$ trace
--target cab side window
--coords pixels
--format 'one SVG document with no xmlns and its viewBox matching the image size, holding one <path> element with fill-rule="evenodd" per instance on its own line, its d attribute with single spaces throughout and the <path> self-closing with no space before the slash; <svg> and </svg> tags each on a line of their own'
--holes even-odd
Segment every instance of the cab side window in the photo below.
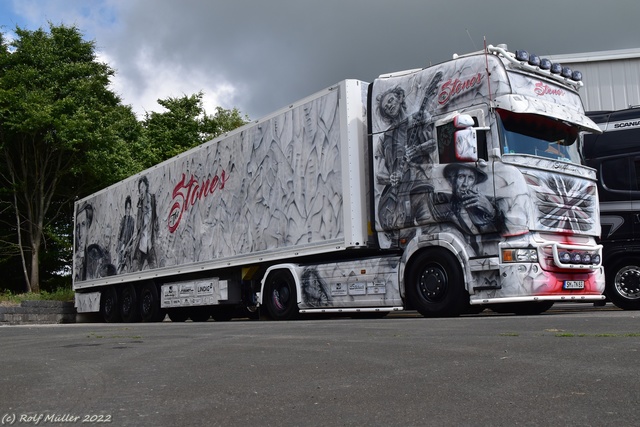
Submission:
<svg viewBox="0 0 640 427">
<path fill-rule="evenodd" d="M 600 172 L 603 186 L 609 190 L 630 191 L 636 191 L 638 188 L 638 167 L 640 167 L 640 162 L 626 157 L 622 157 L 618 158 L 605 160 L 601 163 L 601 168 Z"/>
<path fill-rule="evenodd" d="M 455 130 L 455 128 L 452 121 L 437 127 L 437 136 L 439 160 L 440 164 L 452 163 L 456 161 L 455 150 L 455 146 L 453 137 Z"/>
</svg>

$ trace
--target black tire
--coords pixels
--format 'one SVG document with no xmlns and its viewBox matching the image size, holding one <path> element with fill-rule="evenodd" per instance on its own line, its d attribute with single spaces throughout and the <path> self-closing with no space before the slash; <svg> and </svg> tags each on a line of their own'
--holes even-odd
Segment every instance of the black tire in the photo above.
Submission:
<svg viewBox="0 0 640 427">
<path fill-rule="evenodd" d="M 184 322 L 189 318 L 189 314 L 187 310 L 184 308 L 173 308 L 167 310 L 167 314 L 172 322 Z"/>
<path fill-rule="evenodd" d="M 120 321 L 120 315 L 118 301 L 118 295 L 116 289 L 113 287 L 108 287 L 103 289 L 101 293 L 100 304 L 100 313 L 103 319 L 107 323 L 115 323 Z"/>
<path fill-rule="evenodd" d="M 272 273 L 268 276 L 264 289 L 265 294 L 263 297 L 263 301 L 266 307 L 268 315 L 274 320 L 290 320 L 296 318 L 298 314 L 297 295 L 295 283 L 290 273 L 285 271 L 281 271 Z"/>
<path fill-rule="evenodd" d="M 608 299 L 619 308 L 626 310 L 640 310 L 640 261 L 632 259 L 625 259 L 609 267 L 605 267 L 606 280 L 605 293 Z"/>
<path fill-rule="evenodd" d="M 126 284 L 121 288 L 119 302 L 120 314 L 123 322 L 130 323 L 137 322 L 140 320 L 140 316 L 137 292 L 135 288 L 132 284 Z"/>
<path fill-rule="evenodd" d="M 405 289 L 409 304 L 425 317 L 452 317 L 460 315 L 468 304 L 468 295 L 464 288 L 462 270 L 457 258 L 450 252 L 443 249 L 429 249 L 418 254 L 409 266 L 405 281 Z"/>
<path fill-rule="evenodd" d="M 140 289 L 139 308 L 140 315 L 143 322 L 159 322 L 163 320 L 165 316 L 165 311 L 160 306 L 160 300 L 157 286 L 153 283 L 144 283 Z"/>
</svg>

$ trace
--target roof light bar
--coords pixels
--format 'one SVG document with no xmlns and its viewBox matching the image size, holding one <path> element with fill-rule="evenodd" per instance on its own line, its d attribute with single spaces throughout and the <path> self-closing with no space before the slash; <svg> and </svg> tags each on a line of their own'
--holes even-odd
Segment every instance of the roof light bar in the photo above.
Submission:
<svg viewBox="0 0 640 427">
<path fill-rule="evenodd" d="M 489 44 L 487 51 L 495 54 L 499 54 L 521 68 L 536 72 L 541 72 L 546 75 L 578 87 L 582 86 L 582 72 L 573 70 L 568 67 L 564 67 L 558 63 L 553 63 L 547 58 L 543 58 L 524 50 L 516 50 L 515 53 L 508 52 L 506 45 L 493 46 Z"/>
</svg>

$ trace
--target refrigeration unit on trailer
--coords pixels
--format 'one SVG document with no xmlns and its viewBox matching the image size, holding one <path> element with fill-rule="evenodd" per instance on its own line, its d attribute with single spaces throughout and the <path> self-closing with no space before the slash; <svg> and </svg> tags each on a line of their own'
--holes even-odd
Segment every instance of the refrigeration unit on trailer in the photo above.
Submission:
<svg viewBox="0 0 640 427">
<path fill-rule="evenodd" d="M 382 75 L 371 83 L 349 79 L 76 202 L 74 285 L 78 312 L 100 312 L 106 321 L 156 321 L 168 313 L 171 320 L 226 320 L 247 309 L 275 319 L 290 319 L 304 313 L 385 313 L 401 310 L 416 310 L 426 316 L 453 316 L 486 308 L 517 313 L 542 313 L 556 301 L 589 301 L 603 299 L 604 277 L 600 261 L 602 248 L 594 241 L 600 232 L 595 171 L 581 164 L 578 148 L 582 132 L 601 132 L 585 114 L 578 93 L 580 74 L 523 52 L 510 53 L 504 45 L 487 49 L 423 69 Z"/>
</svg>

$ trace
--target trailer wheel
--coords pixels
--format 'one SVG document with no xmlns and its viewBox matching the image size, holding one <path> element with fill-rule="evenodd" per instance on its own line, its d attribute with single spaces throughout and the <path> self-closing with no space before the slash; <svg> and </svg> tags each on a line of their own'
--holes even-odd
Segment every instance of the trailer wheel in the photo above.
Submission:
<svg viewBox="0 0 640 427">
<path fill-rule="evenodd" d="M 153 283 L 144 283 L 140 290 L 140 305 L 139 309 L 142 322 L 158 322 L 163 320 L 165 315 L 164 311 L 160 306 L 160 301 L 157 286 Z"/>
<path fill-rule="evenodd" d="M 422 252 L 411 262 L 405 282 L 406 294 L 409 301 L 417 311 L 426 317 L 451 317 L 460 315 L 468 303 L 464 289 L 461 268 L 455 256 L 448 251 L 431 249 Z"/>
<path fill-rule="evenodd" d="M 606 269 L 606 277 L 605 294 L 617 307 L 627 310 L 636 310 L 640 309 L 640 266 L 637 260 L 625 259 Z"/>
<path fill-rule="evenodd" d="M 120 321 L 120 315 L 118 305 L 118 299 L 116 289 L 113 287 L 108 287 L 103 289 L 101 293 L 100 304 L 100 313 L 104 321 L 108 323 L 115 323 Z"/>
<path fill-rule="evenodd" d="M 269 275 L 265 286 L 265 293 L 263 299 L 270 317 L 275 320 L 287 320 L 294 319 L 298 313 L 296 286 L 290 273 L 285 271 L 280 271 Z"/>
<path fill-rule="evenodd" d="M 137 295 L 135 287 L 131 284 L 126 284 L 121 288 L 119 303 L 120 307 L 120 311 L 121 317 L 124 322 L 130 323 L 139 321 L 140 319 Z"/>
</svg>

